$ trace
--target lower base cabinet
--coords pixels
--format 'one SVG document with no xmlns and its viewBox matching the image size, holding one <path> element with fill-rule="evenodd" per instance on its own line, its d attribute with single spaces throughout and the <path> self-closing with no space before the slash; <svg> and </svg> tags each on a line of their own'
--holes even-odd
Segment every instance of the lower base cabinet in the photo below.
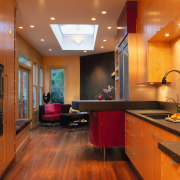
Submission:
<svg viewBox="0 0 180 180">
<path fill-rule="evenodd" d="M 164 180 L 179 180 L 180 178 L 180 164 L 177 164 L 172 161 L 170 157 L 165 154 L 166 153 L 161 152 L 161 164 L 162 162 L 161 171 L 161 179 Z"/>
<path fill-rule="evenodd" d="M 164 163 L 162 157 L 162 152 L 158 147 L 158 142 L 163 141 L 180 141 L 180 137 L 177 136 L 164 130 L 142 120 L 141 119 L 127 113 L 125 115 L 125 150 L 126 154 L 129 158 L 137 170 L 144 180 L 164 180 L 164 174 L 165 170 L 163 168 Z M 178 169 L 179 172 L 180 170 L 180 165 L 176 165 L 177 167 L 173 170 Z M 166 170 L 169 175 L 171 178 L 170 171 Z M 179 178 L 176 180 L 180 180 L 180 177 L 178 173 Z M 169 168 L 173 168 L 175 165 L 173 167 L 169 166 Z M 177 179 L 169 178 L 175 180 Z"/>
</svg>

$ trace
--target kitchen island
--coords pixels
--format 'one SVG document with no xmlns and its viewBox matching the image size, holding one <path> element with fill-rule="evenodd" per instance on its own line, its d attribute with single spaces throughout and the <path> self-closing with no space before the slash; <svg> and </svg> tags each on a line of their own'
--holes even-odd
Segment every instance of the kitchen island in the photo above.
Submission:
<svg viewBox="0 0 180 180">
<path fill-rule="evenodd" d="M 127 155 L 140 174 L 143 178 L 148 179 L 148 177 L 162 179 L 164 173 L 171 169 L 175 178 L 180 176 L 180 155 L 179 151 L 180 135 L 180 123 L 175 124 L 171 122 L 167 122 L 166 120 L 155 120 L 145 116 L 141 114 L 146 113 L 162 113 L 173 112 L 174 107 L 175 107 L 173 103 L 162 102 L 154 101 L 108 101 L 95 101 L 73 101 L 72 105 L 74 109 L 78 109 L 81 111 L 89 111 L 90 115 L 90 119 L 89 132 L 90 142 L 95 145 L 101 147 L 121 146 L 125 146 L 126 155 Z M 163 162 L 166 162 L 166 166 L 164 166 Z M 160 140 L 158 139 L 160 136 Z"/>
</svg>

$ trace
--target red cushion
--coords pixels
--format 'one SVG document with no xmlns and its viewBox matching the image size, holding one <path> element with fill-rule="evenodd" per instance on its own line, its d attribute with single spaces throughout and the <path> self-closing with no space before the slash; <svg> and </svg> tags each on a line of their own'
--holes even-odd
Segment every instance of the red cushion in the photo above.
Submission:
<svg viewBox="0 0 180 180">
<path fill-rule="evenodd" d="M 44 121 L 59 121 L 60 119 L 60 114 L 50 114 L 48 115 L 43 115 L 42 118 Z"/>
<path fill-rule="evenodd" d="M 56 111 L 55 104 L 45 104 L 45 112 L 46 116 L 48 114 L 56 114 Z"/>
<path fill-rule="evenodd" d="M 60 105 L 60 103 L 56 103 L 55 105 L 56 113 L 62 113 L 61 103 Z"/>
</svg>

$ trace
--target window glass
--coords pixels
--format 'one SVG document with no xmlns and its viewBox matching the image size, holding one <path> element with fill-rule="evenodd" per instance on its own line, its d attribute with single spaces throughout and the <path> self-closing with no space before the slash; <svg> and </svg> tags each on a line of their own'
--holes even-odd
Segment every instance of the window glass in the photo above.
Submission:
<svg viewBox="0 0 180 180">
<path fill-rule="evenodd" d="M 37 108 L 37 80 L 38 76 L 36 75 L 38 75 L 37 70 L 37 64 L 33 64 L 33 108 Z"/>
<path fill-rule="evenodd" d="M 60 103 L 64 104 L 64 69 L 51 69 L 51 103 Z"/>
<path fill-rule="evenodd" d="M 28 66 L 32 66 L 31 65 L 30 61 L 22 56 L 19 56 L 19 62 L 20 62 Z"/>
<path fill-rule="evenodd" d="M 43 92 L 43 70 L 44 69 L 40 68 L 40 87 L 39 91 L 40 89 L 39 96 L 39 104 L 42 105 L 43 103 L 43 94 L 42 96 Z"/>
</svg>

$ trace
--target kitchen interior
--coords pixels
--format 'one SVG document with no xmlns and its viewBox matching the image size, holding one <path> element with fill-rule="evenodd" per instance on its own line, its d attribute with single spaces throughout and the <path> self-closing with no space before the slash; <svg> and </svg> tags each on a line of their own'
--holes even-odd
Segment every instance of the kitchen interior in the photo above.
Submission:
<svg viewBox="0 0 180 180">
<path fill-rule="evenodd" d="M 151 1 L 147 0 L 127 1 L 119 14 L 117 24 L 116 43 L 114 47 L 114 71 L 111 78 L 114 78 L 114 100 L 103 100 L 81 99 L 80 96 L 81 83 L 80 62 L 79 58 L 75 56 L 70 60 L 69 57 L 55 57 L 47 56 L 43 57 L 25 40 L 20 35 L 20 33 L 14 33 L 14 22 L 15 18 L 14 11 L 15 4 L 13 0 L 8 0 L 7 3 L 2 1 L 2 12 L 10 18 L 1 17 L 1 22 L 10 22 L 6 25 L 2 24 L 1 40 L 2 44 L 1 60 L 4 84 L 0 88 L 3 92 L 1 102 L 2 111 L 4 116 L 1 125 L 2 135 L 0 140 L 1 150 L 0 152 L 1 164 L 0 174 L 6 179 L 10 178 L 11 169 L 9 165 L 16 160 L 16 148 L 15 121 L 17 118 L 17 79 L 18 64 L 16 59 L 19 53 L 30 54 L 44 69 L 44 91 L 47 93 L 49 89 L 50 78 L 48 70 L 49 66 L 66 66 L 69 71 L 67 73 L 67 78 L 74 78 L 72 83 L 67 79 L 69 87 L 76 86 L 75 91 L 68 90 L 66 94 L 66 103 L 71 103 L 73 108 L 82 111 L 88 111 L 90 116 L 89 125 L 89 140 L 93 146 L 103 151 L 101 162 L 108 163 L 108 148 L 116 146 L 124 147 L 127 158 L 139 179 L 151 180 L 154 179 L 171 179 L 176 180 L 180 179 L 180 126 L 179 121 L 180 87 L 180 17 L 179 11 L 180 3 L 176 0 L 172 2 L 160 0 Z M 32 107 L 28 117 L 32 118 L 31 129 L 35 128 L 38 120 L 38 112 L 34 112 Z M 70 77 L 74 66 L 77 73 L 75 77 Z M 112 176 L 111 179 L 116 179 L 116 176 Z M 13 175 L 18 175 L 16 170 Z M 31 107 L 34 102 L 30 102 Z M 105 179 L 110 178 L 105 175 Z"/>
</svg>

